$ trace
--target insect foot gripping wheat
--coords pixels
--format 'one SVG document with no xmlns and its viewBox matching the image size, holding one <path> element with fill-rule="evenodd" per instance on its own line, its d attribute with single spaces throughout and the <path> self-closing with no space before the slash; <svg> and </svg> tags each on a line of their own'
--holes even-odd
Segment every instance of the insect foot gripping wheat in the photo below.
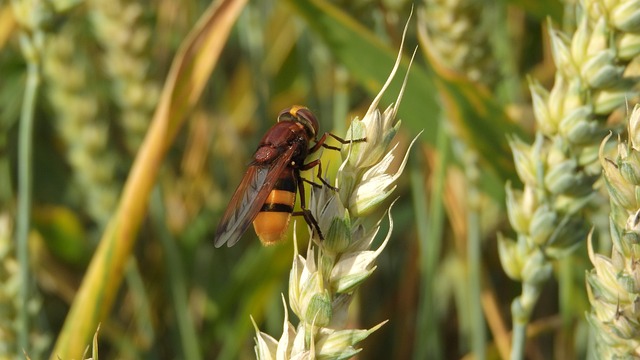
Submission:
<svg viewBox="0 0 640 360">
<path fill-rule="evenodd" d="M 535 143 L 531 146 L 517 139 L 510 141 L 518 174 L 524 185 L 524 190 L 516 190 L 507 185 L 507 204 L 509 220 L 517 235 L 516 240 L 500 237 L 499 249 L 502 266 L 509 277 L 522 283 L 522 294 L 512 302 L 513 332 L 512 359 L 523 358 L 526 327 L 543 285 L 552 275 L 552 261 L 563 257 L 585 239 L 588 231 L 588 212 L 599 196 L 593 189 L 594 182 L 600 177 L 601 167 L 597 160 L 599 142 L 607 131 L 606 120 L 613 111 L 624 105 L 625 99 L 637 95 L 632 75 L 626 73 L 627 65 L 640 54 L 640 26 L 638 22 L 640 5 L 639 0 L 609 1 L 581 0 L 576 32 L 570 36 L 554 29 L 549 30 L 554 59 L 557 69 L 554 85 L 550 92 L 534 81 L 530 87 L 538 131 Z"/>
<path fill-rule="evenodd" d="M 361 350 L 355 346 L 385 323 L 379 324 L 370 329 L 344 329 L 347 318 L 347 312 L 354 293 L 361 283 L 370 276 L 375 269 L 375 261 L 387 244 L 394 226 L 389 214 L 390 229 L 382 243 L 375 251 L 370 248 L 379 230 L 381 219 L 371 228 L 365 227 L 365 219 L 381 202 L 389 197 L 395 188 L 395 182 L 401 174 L 407 161 L 408 151 L 403 155 L 403 160 L 396 170 L 392 170 L 393 159 L 398 155 L 398 145 L 388 148 L 400 125 L 396 118 L 397 111 L 402 95 L 401 91 L 395 104 L 389 107 L 382 113 L 376 107 L 399 66 L 400 54 L 390 77 L 362 120 L 355 119 L 348 132 L 348 139 L 366 138 L 366 142 L 353 143 L 342 148 L 343 162 L 337 173 L 337 193 L 326 186 L 312 189 L 310 209 L 324 235 L 324 240 L 320 241 L 316 234 L 307 251 L 306 258 L 299 254 L 296 246 L 289 282 L 289 301 L 292 310 L 301 321 L 297 327 L 289 323 L 286 304 L 283 334 L 278 340 L 256 329 L 256 356 L 260 359 L 345 359 L 353 356 Z"/>
<path fill-rule="evenodd" d="M 600 254 L 595 254 L 589 236 L 589 256 L 595 268 L 586 273 L 587 288 L 592 310 L 587 316 L 596 336 L 596 350 L 601 359 L 636 359 L 640 357 L 640 269 L 637 264 L 640 254 L 640 203 L 638 197 L 638 191 L 640 184 L 640 106 L 636 105 L 629 122 L 629 143 L 619 142 L 617 157 L 613 160 L 607 159 L 603 153 L 604 146 L 611 135 L 607 136 L 602 144 L 599 156 L 611 204 L 610 223 L 610 231 L 613 245 L 610 258 Z"/>
</svg>

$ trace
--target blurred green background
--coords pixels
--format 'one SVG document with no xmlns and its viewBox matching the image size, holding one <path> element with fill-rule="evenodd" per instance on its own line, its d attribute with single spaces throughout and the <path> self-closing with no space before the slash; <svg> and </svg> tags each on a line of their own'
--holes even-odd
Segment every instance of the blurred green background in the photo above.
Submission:
<svg viewBox="0 0 640 360">
<path fill-rule="evenodd" d="M 511 301 L 520 291 L 520 285 L 508 279 L 501 268 L 496 249 L 496 232 L 510 232 L 504 207 L 504 183 L 516 180 L 507 135 L 531 139 L 533 119 L 526 77 L 531 76 L 548 85 L 552 83 L 554 69 L 546 42 L 545 21 L 566 23 L 563 2 L 530 0 L 467 1 L 466 14 L 447 13 L 447 1 L 360 0 L 354 1 L 290 0 L 274 2 L 249 0 L 233 22 L 229 36 L 214 32 L 208 38 L 224 45 L 211 75 L 201 79 L 204 88 L 197 102 L 187 108 L 175 139 L 169 140 L 150 195 L 141 197 L 145 210 L 121 286 L 98 334 L 100 356 L 106 359 L 242 359 L 254 357 L 252 316 L 261 329 L 277 338 L 282 332 L 283 311 L 280 293 L 287 294 L 288 272 L 294 252 L 290 234 L 284 244 L 264 249 L 250 230 L 235 247 L 214 249 L 211 236 L 260 139 L 282 109 L 297 103 L 306 105 L 317 115 L 322 130 L 344 135 L 350 119 L 363 116 L 393 67 L 405 23 L 409 21 L 401 71 L 381 102 L 383 109 L 395 100 L 414 47 L 418 47 L 398 117 L 402 119 L 400 146 L 405 146 L 420 130 L 424 130 L 396 189 L 393 238 L 379 260 L 377 271 L 361 290 L 352 310 L 351 327 L 368 328 L 387 319 L 391 320 L 362 343 L 361 359 L 472 358 L 470 332 L 478 314 L 486 330 L 487 358 L 499 358 L 508 352 Z M 187 35 L 210 4 L 204 1 L 89 1 L 68 5 L 44 21 L 45 45 L 40 56 L 41 82 L 34 108 L 32 228 L 29 236 L 31 319 L 31 358 L 49 356 L 105 228 L 116 211 L 123 187 L 157 107 L 172 62 Z M 14 246 L 17 190 L 19 120 L 25 89 L 26 63 L 20 49 L 21 26 L 14 16 L 15 2 L 0 1 L 0 206 L 5 242 L 0 253 L 2 287 L 0 322 L 8 326 L 0 335 L 0 354 L 5 347 L 7 358 L 23 358 L 10 325 L 16 320 L 16 263 Z M 533 359 L 584 355 L 586 347 L 584 269 L 591 268 L 583 248 L 567 260 L 575 269 L 564 290 L 578 294 L 572 308 L 559 313 L 557 283 L 547 284 L 534 316 L 528 356 Z M 476 277 L 469 277 L 467 234 L 476 233 L 481 256 Z M 481 220 L 471 227 L 466 219 L 471 191 L 477 191 Z M 337 154 L 326 150 L 322 156 L 331 179 L 340 162 Z M 477 37 L 471 39 L 446 37 L 457 34 L 459 20 Z M 183 100 L 193 95 L 189 88 L 175 88 L 172 97 Z M 481 298 L 469 296 L 470 285 L 481 283 Z M 298 221 L 298 239 L 308 239 L 306 228 Z M 470 166 L 480 172 L 477 181 L 468 177 Z M 469 164 L 467 153 L 477 155 Z"/>
</svg>

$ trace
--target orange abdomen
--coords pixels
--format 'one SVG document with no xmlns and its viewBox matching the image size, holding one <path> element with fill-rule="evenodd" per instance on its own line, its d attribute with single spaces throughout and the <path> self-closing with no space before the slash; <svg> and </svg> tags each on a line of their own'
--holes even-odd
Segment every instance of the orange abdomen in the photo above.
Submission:
<svg viewBox="0 0 640 360">
<path fill-rule="evenodd" d="M 274 188 L 268 196 L 261 210 L 253 221 L 254 229 L 260 240 L 265 245 L 271 245 L 276 243 L 281 240 L 288 227 L 295 201 L 296 193 L 296 182 L 291 171 L 285 171 L 280 177 Z"/>
</svg>

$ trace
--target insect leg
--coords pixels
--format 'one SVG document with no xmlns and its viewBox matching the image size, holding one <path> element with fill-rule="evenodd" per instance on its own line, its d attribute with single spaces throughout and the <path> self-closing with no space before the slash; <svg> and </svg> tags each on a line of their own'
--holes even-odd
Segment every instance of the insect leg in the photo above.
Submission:
<svg viewBox="0 0 640 360">
<path fill-rule="evenodd" d="M 336 192 L 337 188 L 329 184 L 322 176 L 322 168 L 320 158 L 315 160 L 300 167 L 301 170 L 308 170 L 316 166 L 318 167 L 318 170 L 317 175 L 321 182 L 332 190 Z M 317 184 L 303 178 L 301 180 L 306 181 L 310 183 L 315 186 L 319 185 Z"/>
<path fill-rule="evenodd" d="M 301 180 L 317 188 L 321 188 L 323 186 L 320 184 L 318 184 L 310 180 L 308 180 L 304 178 L 301 177 Z"/>
<path fill-rule="evenodd" d="M 294 212 L 291 215 L 298 216 L 302 215 L 306 222 L 319 236 L 320 240 L 324 240 L 324 237 L 322 233 L 316 220 L 310 210 L 306 209 L 306 201 L 304 188 L 303 181 L 309 181 L 301 177 L 299 171 L 295 171 L 294 176 L 297 177 L 298 191 L 300 195 L 300 204 L 302 211 Z M 319 185 L 314 183 L 313 183 L 315 185 Z"/>
<path fill-rule="evenodd" d="M 366 141 L 366 138 L 355 139 L 351 140 L 346 140 L 332 133 L 326 132 L 316 142 L 313 147 L 309 149 L 309 153 L 312 153 L 316 151 L 321 147 L 332 150 L 336 150 L 338 151 L 342 149 L 339 147 L 328 145 L 325 143 L 328 135 L 330 136 L 342 144 L 349 144 L 355 142 L 362 142 Z"/>
<path fill-rule="evenodd" d="M 355 142 L 365 142 L 367 137 L 363 138 L 348 140 L 346 140 L 332 133 L 326 133 L 322 136 L 325 137 L 328 135 L 332 137 L 336 140 L 342 144 L 349 144 Z"/>
</svg>

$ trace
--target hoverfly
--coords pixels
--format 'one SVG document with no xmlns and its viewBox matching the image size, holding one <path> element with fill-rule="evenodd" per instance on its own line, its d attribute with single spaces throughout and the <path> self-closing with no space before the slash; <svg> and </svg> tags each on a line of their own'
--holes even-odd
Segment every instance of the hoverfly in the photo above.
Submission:
<svg viewBox="0 0 640 360">
<path fill-rule="evenodd" d="M 340 148 L 325 144 L 328 135 L 343 144 L 362 141 L 366 139 L 345 140 L 331 133 L 325 133 L 318 139 L 318 120 L 308 108 L 301 106 L 293 106 L 280 112 L 275 125 L 269 129 L 260 142 L 251 162 L 222 217 L 215 236 L 215 247 L 220 247 L 226 243 L 229 247 L 235 245 L 252 222 L 257 235 L 264 245 L 274 244 L 281 240 L 288 227 L 291 215 L 301 215 L 322 240 L 322 234 L 316 221 L 306 206 L 303 182 L 319 187 L 320 185 L 301 177 L 300 172 L 318 166 L 318 177 L 323 184 L 333 189 L 322 177 L 321 161 L 317 159 L 306 164 L 304 162 L 308 155 L 314 153 L 322 147 L 334 150 L 340 150 Z M 300 194 L 301 212 L 293 212 L 296 192 Z M 316 143 L 309 148 L 311 140 Z"/>
</svg>

